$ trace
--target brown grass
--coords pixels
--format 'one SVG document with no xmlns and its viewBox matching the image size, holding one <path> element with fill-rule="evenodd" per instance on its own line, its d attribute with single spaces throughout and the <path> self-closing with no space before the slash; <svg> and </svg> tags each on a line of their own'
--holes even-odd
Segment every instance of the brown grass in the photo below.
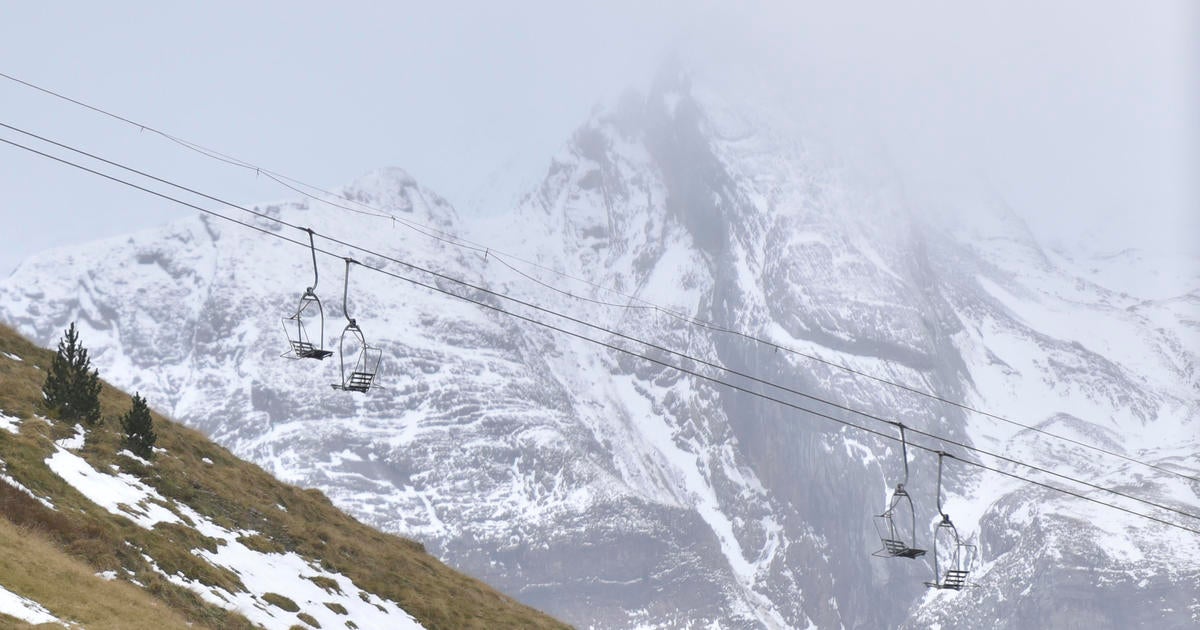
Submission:
<svg viewBox="0 0 1200 630">
<path fill-rule="evenodd" d="M 92 567 L 70 556 L 36 530 L 19 527 L 0 519 L 0 579 L 6 588 L 41 604 L 60 619 L 74 621 L 91 630 L 150 630 L 188 627 L 186 619 L 167 605 L 136 586 L 121 580 L 107 581 L 95 576 Z"/>
<path fill-rule="evenodd" d="M 327 577 L 321 576 L 313 576 L 308 578 L 311 581 L 316 585 L 324 590 L 328 593 L 335 593 L 342 594 L 342 591 L 337 581 Z"/>
</svg>

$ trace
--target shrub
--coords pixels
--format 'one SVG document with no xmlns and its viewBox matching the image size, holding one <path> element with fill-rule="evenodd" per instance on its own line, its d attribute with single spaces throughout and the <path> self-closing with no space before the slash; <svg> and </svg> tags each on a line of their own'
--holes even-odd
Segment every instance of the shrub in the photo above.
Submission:
<svg viewBox="0 0 1200 630">
<path fill-rule="evenodd" d="M 260 597 L 268 603 L 288 612 L 295 612 L 299 611 L 299 607 L 291 598 L 271 592 L 267 592 Z"/>
<path fill-rule="evenodd" d="M 342 592 L 337 581 L 331 578 L 323 576 L 313 576 L 308 578 L 313 583 L 327 592 L 341 594 Z"/>
</svg>

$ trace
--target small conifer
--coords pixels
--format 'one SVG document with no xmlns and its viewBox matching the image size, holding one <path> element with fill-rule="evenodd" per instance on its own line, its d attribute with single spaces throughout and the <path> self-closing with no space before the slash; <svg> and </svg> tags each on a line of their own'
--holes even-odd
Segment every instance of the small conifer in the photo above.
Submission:
<svg viewBox="0 0 1200 630">
<path fill-rule="evenodd" d="M 60 342 L 43 387 L 43 394 L 47 407 L 55 411 L 60 419 L 72 422 L 82 421 L 88 425 L 94 425 L 101 416 L 99 397 L 101 386 L 97 370 L 91 368 L 87 350 L 80 341 L 73 321 Z"/>
<path fill-rule="evenodd" d="M 153 430 L 151 413 L 145 400 L 136 392 L 132 399 L 131 409 L 121 418 L 121 423 L 124 434 L 123 444 L 136 455 L 148 460 L 152 458 L 156 437 Z"/>
</svg>

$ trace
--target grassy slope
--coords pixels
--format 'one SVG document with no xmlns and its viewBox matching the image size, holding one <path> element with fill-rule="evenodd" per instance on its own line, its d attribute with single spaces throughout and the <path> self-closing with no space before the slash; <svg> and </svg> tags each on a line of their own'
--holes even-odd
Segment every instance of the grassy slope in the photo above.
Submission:
<svg viewBox="0 0 1200 630">
<path fill-rule="evenodd" d="M 108 581 L 94 577 L 95 571 L 84 562 L 67 554 L 35 531 L 16 526 L 5 520 L 0 520 L 0 575 L 6 588 L 44 605 L 61 618 L 75 620 L 90 630 L 153 630 L 184 629 L 188 627 L 183 616 L 141 589 L 125 581 Z M 0 616 L 0 628 L 29 626 L 13 619 Z"/>
<path fill-rule="evenodd" d="M 484 583 L 449 569 L 416 543 L 371 529 L 340 512 L 317 490 L 304 490 L 282 483 L 257 466 L 241 461 L 197 432 L 154 415 L 159 447 L 166 449 L 149 468 L 120 455 L 119 415 L 129 409 L 130 396 L 105 384 L 101 399 L 105 421 L 91 430 L 80 454 L 99 470 L 115 464 L 173 500 L 181 501 L 225 528 L 253 530 L 263 534 L 254 544 L 262 550 L 294 551 L 352 579 L 359 588 L 394 601 L 429 629 L 472 628 L 558 628 L 566 626 L 493 590 Z M 124 540 L 148 552 L 163 570 L 238 589 L 238 577 L 206 563 L 189 551 L 212 543 L 188 527 L 161 524 L 150 531 L 94 505 L 45 467 L 44 460 L 54 451 L 52 440 L 71 436 L 73 429 L 68 424 L 32 419 L 41 413 L 41 385 L 53 353 L 36 347 L 7 327 L 0 325 L 0 351 L 23 357 L 22 363 L 0 356 L 0 411 L 23 419 L 19 436 L 0 430 L 0 460 L 7 463 L 7 474 L 37 494 L 51 499 L 58 511 L 51 511 L 0 481 L 0 509 L 7 520 L 22 527 L 34 545 L 53 545 L 56 571 L 128 571 L 154 598 L 191 623 L 216 629 L 250 627 L 245 618 L 202 602 L 195 594 L 165 581 Z M 9 583 L 3 559 L 18 554 L 0 529 L 0 583 Z M 87 603 L 76 618 L 81 621 L 101 614 L 101 599 L 90 600 L 90 590 L 78 596 Z M 96 577 L 82 581 L 97 594 L 113 586 Z M 170 617 L 139 608 L 164 628 Z M 64 607 L 50 610 L 73 615 L 76 608 Z M 129 598 L 136 596 L 126 583 L 119 584 Z M 53 600 L 33 598 L 51 607 Z M 136 627 L 132 617 L 124 627 Z"/>
</svg>

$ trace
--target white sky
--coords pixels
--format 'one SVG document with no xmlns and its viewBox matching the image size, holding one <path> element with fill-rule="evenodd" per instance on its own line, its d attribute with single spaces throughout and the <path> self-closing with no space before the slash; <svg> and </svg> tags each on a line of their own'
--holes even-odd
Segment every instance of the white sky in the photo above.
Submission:
<svg viewBox="0 0 1200 630">
<path fill-rule="evenodd" d="M 1200 3 L 1183 0 L 1146 2 L 1020 1 L 1002 3 L 926 2 L 620 2 L 270 3 L 208 2 L 191 9 L 170 3 L 8 3 L 0 12 L 0 70 L 309 182 L 333 188 L 380 166 L 398 165 L 461 208 L 494 171 L 514 163 L 518 171 L 540 168 L 595 104 L 630 86 L 643 86 L 666 53 L 677 50 L 698 76 L 776 98 L 852 163 L 887 158 L 918 197 L 953 199 L 954 191 L 985 188 L 1013 206 L 1045 241 L 1078 244 L 1084 237 L 1102 250 L 1125 246 L 1200 250 Z M 136 230 L 181 216 L 183 210 L 6 146 L 0 150 L 0 275 L 34 251 Z M 244 172 L 206 160 L 150 135 L 0 80 L 0 120 L 118 159 L 238 202 L 257 202 L 296 196 Z"/>
</svg>

